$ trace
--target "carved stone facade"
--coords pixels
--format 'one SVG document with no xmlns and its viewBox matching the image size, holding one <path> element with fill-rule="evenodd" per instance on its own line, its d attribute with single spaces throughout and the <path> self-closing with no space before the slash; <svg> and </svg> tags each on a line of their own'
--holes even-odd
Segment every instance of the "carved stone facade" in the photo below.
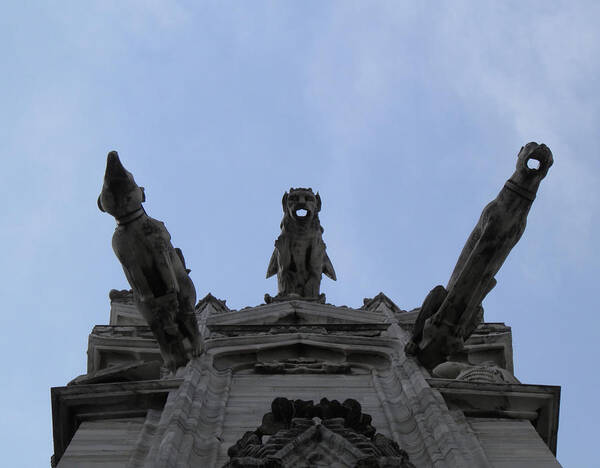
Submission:
<svg viewBox="0 0 600 468">
<path fill-rule="evenodd" d="M 407 453 L 399 447 L 397 443 L 378 433 L 371 424 L 372 416 L 362 413 L 360 404 L 356 400 L 348 399 L 342 404 L 335 400 L 331 401 L 324 398 L 316 405 L 311 401 L 291 401 L 285 398 L 277 398 L 271 403 L 272 411 L 263 416 L 261 426 L 254 431 L 249 431 L 228 450 L 229 460 L 223 468 L 278 467 L 302 468 L 315 466 L 381 468 L 387 467 L 414 468 L 408 459 Z M 270 436 L 267 441 L 263 442 L 264 436 Z"/>
<path fill-rule="evenodd" d="M 60 468 L 259 468 L 343 468 L 557 467 L 556 454 L 560 387 L 522 384 L 514 375 L 511 328 L 502 323 L 484 323 L 481 301 L 495 284 L 494 276 L 524 230 L 526 217 L 540 182 L 553 162 L 547 147 L 530 142 L 520 151 L 516 170 L 497 198 L 485 208 L 459 259 L 447 287 L 435 286 L 419 309 L 403 310 L 381 292 L 358 308 L 326 304 L 320 289 L 321 274 L 337 279 L 325 249 L 318 215 L 322 200 L 309 189 L 291 189 L 283 198 L 284 217 L 267 274 L 278 276 L 278 295 L 265 297 L 265 304 L 234 311 L 210 293 L 193 307 L 194 290 L 180 252 L 171 247 L 168 234 L 161 222 L 148 218 L 142 208 L 143 191 L 111 152 L 99 205 L 118 218 L 115 248 L 133 290 L 111 292 L 110 325 L 96 325 L 89 336 L 87 372 L 63 387 L 52 388 L 54 447 L 53 466 Z M 528 167 L 530 158 L 540 162 L 536 170 Z"/>
<path fill-rule="evenodd" d="M 402 350 L 409 341 L 417 311 L 403 311 L 381 293 L 358 309 L 300 300 L 278 302 L 232 311 L 222 301 L 210 295 L 201 300 L 196 309 L 199 330 L 205 340 L 205 353 L 191 361 L 177 376 L 160 376 L 160 349 L 147 325 L 122 324 L 135 321 L 128 303 L 112 297 L 110 325 L 96 326 L 89 339 L 89 372 L 64 387 L 52 389 L 55 449 L 57 467 L 129 467 L 318 466 L 495 467 L 510 459 L 513 466 L 559 466 L 555 458 L 560 388 L 497 380 L 498 372 L 512 376 L 511 330 L 503 324 L 481 323 L 465 344 L 468 365 L 451 378 L 437 378 Z M 231 448 L 241 445 L 263 445 L 265 458 L 253 457 Z M 278 398 L 293 403 L 295 409 L 286 411 L 283 404 L 274 413 L 272 403 Z M 526 440 L 529 445 L 518 453 L 508 450 Z M 357 428 L 349 419 L 369 422 Z M 499 442 L 509 449 L 503 454 L 496 449 Z M 287 414 L 283 422 L 268 414 Z M 352 409 L 362 417 L 347 418 Z M 338 410 L 324 411 L 327 402 Z M 117 443 L 113 434 L 123 434 Z"/>
</svg>

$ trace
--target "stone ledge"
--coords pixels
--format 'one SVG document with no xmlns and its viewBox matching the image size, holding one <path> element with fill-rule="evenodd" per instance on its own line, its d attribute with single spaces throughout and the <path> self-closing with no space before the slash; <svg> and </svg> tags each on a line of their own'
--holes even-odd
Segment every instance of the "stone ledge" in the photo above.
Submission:
<svg viewBox="0 0 600 468">
<path fill-rule="evenodd" d="M 557 386 L 516 384 L 475 383 L 445 379 L 432 378 L 427 380 L 430 386 L 440 392 L 450 409 L 459 409 L 468 417 L 519 419 L 526 419 L 530 421 L 542 439 L 556 457 L 559 409 L 561 388 Z"/>
<path fill-rule="evenodd" d="M 81 422 L 91 420 L 145 416 L 148 409 L 162 409 L 169 393 L 180 386 L 182 379 L 170 379 L 138 382 L 127 382 L 81 385 L 51 388 L 51 395 L 54 445 L 54 460 L 57 465 L 65 451 Z"/>
<path fill-rule="evenodd" d="M 210 331 L 222 333 L 257 333 L 261 332 L 268 333 L 277 328 L 285 329 L 294 327 L 309 330 L 315 329 L 319 330 L 321 329 L 327 332 L 340 331 L 352 332 L 355 331 L 385 331 L 392 324 L 388 323 L 310 323 L 306 324 L 290 323 L 277 323 L 273 324 L 206 324 Z"/>
</svg>

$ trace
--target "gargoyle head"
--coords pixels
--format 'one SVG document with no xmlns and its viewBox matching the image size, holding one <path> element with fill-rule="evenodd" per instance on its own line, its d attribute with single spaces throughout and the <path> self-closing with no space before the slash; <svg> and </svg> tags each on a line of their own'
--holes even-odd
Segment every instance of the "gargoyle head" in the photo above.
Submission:
<svg viewBox="0 0 600 468">
<path fill-rule="evenodd" d="M 290 188 L 290 191 L 285 193 L 282 200 L 282 204 L 284 216 L 292 219 L 297 223 L 304 225 L 310 224 L 314 218 L 316 218 L 321 208 L 321 200 L 319 194 L 314 194 L 311 188 Z"/>
<path fill-rule="evenodd" d="M 107 162 L 103 185 L 101 193 L 98 198 L 98 206 L 101 211 L 106 212 L 112 215 L 117 219 L 122 218 L 141 209 L 141 205 L 145 200 L 145 196 L 143 187 L 139 187 L 136 183 L 132 174 L 124 168 L 119 159 L 117 151 L 111 151 L 107 157 Z"/>
<path fill-rule="evenodd" d="M 553 163 L 553 155 L 549 148 L 544 144 L 538 144 L 535 142 L 531 142 L 523 146 L 518 155 L 517 166 L 517 172 L 527 179 L 531 178 L 539 181 L 545 177 L 549 169 Z"/>
</svg>

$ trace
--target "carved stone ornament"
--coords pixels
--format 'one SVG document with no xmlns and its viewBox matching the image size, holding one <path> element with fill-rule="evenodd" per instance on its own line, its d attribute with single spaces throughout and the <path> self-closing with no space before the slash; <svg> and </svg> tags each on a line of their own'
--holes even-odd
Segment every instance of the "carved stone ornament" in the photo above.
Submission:
<svg viewBox="0 0 600 468">
<path fill-rule="evenodd" d="M 100 210 L 108 213 L 115 217 L 117 225 L 112 241 L 113 250 L 121 263 L 128 281 L 133 291 L 133 299 L 152 331 L 159 344 L 165 366 L 172 371 L 186 364 L 191 357 L 199 354 L 201 350 L 201 341 L 194 312 L 196 296 L 194 285 L 188 274 L 181 250 L 173 248 L 170 236 L 163 223 L 148 216 L 142 206 L 145 199 L 144 189 L 136 184 L 132 174 L 125 169 L 119 159 L 117 152 L 113 151 L 108 154 L 103 187 L 97 203 Z M 118 300 L 123 293 L 112 294 L 111 299 Z"/>
<path fill-rule="evenodd" d="M 465 341 L 483 318 L 482 301 L 496 283 L 495 276 L 525 230 L 528 213 L 535 198 L 540 183 L 553 163 L 552 153 L 546 145 L 532 142 L 522 147 L 518 155 L 515 172 L 507 181 L 496 198 L 485 207 L 477 224 L 465 244 L 447 286 L 436 286 L 425 299 L 416 321 L 411 340 L 405 348 L 406 353 L 416 355 L 424 366 L 431 368 L 445 361 L 447 356 L 461 350 Z"/>
<path fill-rule="evenodd" d="M 400 449 L 397 443 L 380 434 L 370 425 L 372 417 L 362 413 L 361 406 L 356 400 L 348 399 L 342 404 L 335 400 L 331 401 L 324 398 L 315 406 L 312 401 L 292 400 L 279 397 L 272 402 L 272 412 L 264 415 L 262 425 L 253 432 L 246 432 L 242 438 L 228 449 L 229 461 L 223 468 L 245 468 L 254 467 L 275 468 L 339 467 L 374 468 L 385 467 L 414 468 L 404 450 Z M 271 436 L 264 442 L 263 436 Z"/>
<path fill-rule="evenodd" d="M 487 361 L 477 364 L 470 364 L 459 362 L 448 361 L 440 364 L 432 370 L 432 376 L 440 378 L 453 379 L 461 381 L 484 383 L 519 383 L 518 379 L 509 371 L 500 367 L 494 361 Z"/>
<path fill-rule="evenodd" d="M 111 303 L 116 302 L 130 304 L 134 302 L 133 297 L 133 290 L 121 290 L 111 289 L 109 293 L 109 298 Z"/>
<path fill-rule="evenodd" d="M 275 248 L 269 263 L 266 278 L 277 274 L 278 284 L 278 293 L 275 298 L 265 294 L 265 302 L 303 298 L 307 300 L 325 301 L 325 295 L 320 293 L 320 285 L 322 272 L 335 281 L 336 276 L 333 266 L 326 252 L 326 247 L 322 237 L 323 230 L 321 226 L 318 214 L 321 208 L 321 200 L 319 194 L 315 195 L 310 188 L 292 188 L 283 195 L 282 204 L 284 214 L 281 224 L 281 233 L 275 242 Z"/>
<path fill-rule="evenodd" d="M 337 363 L 315 359 L 299 357 L 301 358 L 292 358 L 279 361 L 262 362 L 255 364 L 254 369 L 256 373 L 263 374 L 347 374 L 351 373 L 351 366 L 346 363 Z"/>
</svg>

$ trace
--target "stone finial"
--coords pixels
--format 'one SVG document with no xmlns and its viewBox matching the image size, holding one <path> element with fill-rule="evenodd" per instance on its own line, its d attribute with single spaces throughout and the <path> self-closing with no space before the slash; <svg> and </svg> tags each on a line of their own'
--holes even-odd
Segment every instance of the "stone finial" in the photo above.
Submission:
<svg viewBox="0 0 600 468">
<path fill-rule="evenodd" d="M 121 163 L 117 152 L 113 151 L 108 154 L 103 187 L 97 203 L 100 210 L 114 216 L 118 223 L 112 241 L 113 250 L 121 263 L 128 281 L 133 291 L 133 299 L 141 313 L 149 325 L 159 345 L 166 367 L 173 371 L 186 364 L 191 356 L 199 355 L 201 348 L 201 341 L 194 312 L 196 296 L 195 288 L 186 268 L 181 251 L 172 246 L 170 236 L 163 223 L 148 216 L 142 206 L 145 199 L 144 189 L 136 184 L 132 174 L 125 169 Z"/>
<path fill-rule="evenodd" d="M 321 198 L 317 192 L 316 196 L 310 188 L 292 188 L 283 195 L 282 204 L 284 214 L 281 224 L 281 233 L 275 242 L 275 248 L 270 260 L 267 272 L 267 278 L 277 274 L 278 284 L 278 295 L 274 298 L 265 294 L 265 301 L 268 303 L 274 300 L 284 300 L 298 298 L 325 301 L 324 294 L 320 294 L 320 285 L 322 272 L 335 281 L 336 276 L 333 266 L 326 252 L 326 246 L 322 238 L 323 229 L 321 226 L 318 214 L 321 208 Z"/>
<path fill-rule="evenodd" d="M 448 355 L 460 351 L 464 343 L 483 318 L 482 301 L 497 282 L 494 277 L 524 232 L 529 211 L 534 200 L 540 183 L 553 163 L 552 153 L 546 145 L 532 142 L 522 147 L 517 158 L 516 170 L 507 181 L 496 198 L 485 207 L 479 220 L 464 246 L 447 286 L 436 286 L 427 296 L 418 315 L 411 340 L 406 347 L 407 354 L 415 354 L 426 367 L 431 368 L 445 361 Z"/>
</svg>

